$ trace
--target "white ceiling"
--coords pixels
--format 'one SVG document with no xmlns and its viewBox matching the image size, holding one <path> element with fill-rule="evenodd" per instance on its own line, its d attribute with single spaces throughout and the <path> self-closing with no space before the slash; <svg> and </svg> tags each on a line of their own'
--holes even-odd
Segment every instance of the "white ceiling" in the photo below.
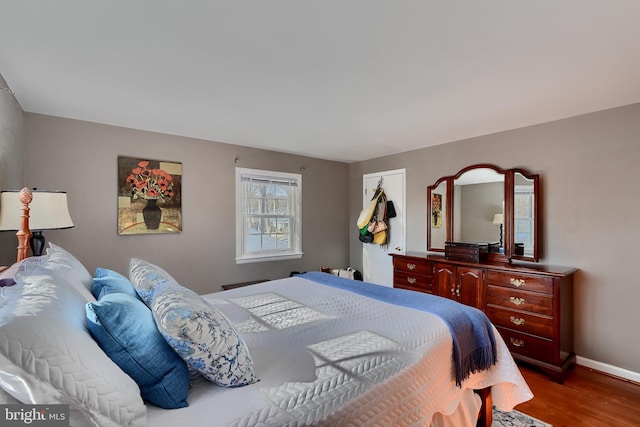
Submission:
<svg viewBox="0 0 640 427">
<path fill-rule="evenodd" d="M 0 4 L 0 71 L 25 111 L 78 119 L 349 162 L 377 157 L 629 104 L 640 102 L 640 0 L 627 0 L 241 0 L 120 0 L 98 1 L 74 0 L 2 0 Z"/>
</svg>

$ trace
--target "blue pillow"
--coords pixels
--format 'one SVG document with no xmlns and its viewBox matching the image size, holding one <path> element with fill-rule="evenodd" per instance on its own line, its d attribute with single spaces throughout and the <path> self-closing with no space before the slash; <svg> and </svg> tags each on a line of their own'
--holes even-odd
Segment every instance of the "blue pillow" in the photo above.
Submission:
<svg viewBox="0 0 640 427">
<path fill-rule="evenodd" d="M 96 299 L 99 300 L 104 296 L 111 293 L 124 293 L 139 298 L 131 282 L 124 276 L 117 272 L 104 268 L 98 267 L 94 275 L 91 290 L 91 292 Z"/>
<path fill-rule="evenodd" d="M 108 356 L 139 385 L 142 397 L 149 402 L 162 408 L 170 409 L 188 406 L 187 399 L 189 387 L 189 377 L 187 365 L 167 343 L 158 331 L 150 309 L 140 300 L 124 293 L 112 293 L 104 296 L 98 301 L 86 304 L 88 330 L 94 339 Z"/>
</svg>

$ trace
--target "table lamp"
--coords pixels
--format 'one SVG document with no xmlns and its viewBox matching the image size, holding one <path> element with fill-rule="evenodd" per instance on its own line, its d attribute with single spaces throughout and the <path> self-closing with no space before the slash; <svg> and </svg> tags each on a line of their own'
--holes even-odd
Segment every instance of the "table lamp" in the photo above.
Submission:
<svg viewBox="0 0 640 427">
<path fill-rule="evenodd" d="M 67 201 L 67 193 L 62 191 L 52 191 L 32 190 L 32 200 L 29 207 L 29 228 L 32 234 L 30 241 L 30 245 L 33 256 L 41 256 L 46 243 L 41 231 L 48 230 L 72 228 L 74 225 L 70 217 Z M 0 231 L 18 231 L 20 227 L 20 221 L 22 214 L 22 204 L 19 200 L 19 191 L 1 191 L 0 196 Z"/>
</svg>

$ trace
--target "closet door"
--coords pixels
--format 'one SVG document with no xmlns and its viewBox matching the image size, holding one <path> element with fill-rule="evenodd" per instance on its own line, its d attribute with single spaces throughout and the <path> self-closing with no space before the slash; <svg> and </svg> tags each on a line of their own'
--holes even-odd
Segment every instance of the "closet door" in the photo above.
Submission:
<svg viewBox="0 0 640 427">
<path fill-rule="evenodd" d="M 392 201 L 397 215 L 389 220 L 388 234 L 389 238 L 386 245 L 381 245 L 370 243 L 362 243 L 363 251 L 362 258 L 363 280 L 369 282 L 386 286 L 393 287 L 393 270 L 392 257 L 388 255 L 393 253 L 404 254 L 406 242 L 405 187 L 406 173 L 405 169 L 363 174 L 363 207 L 370 201 L 379 182 L 389 200 Z M 351 229 L 354 237 L 357 232 L 354 225 Z M 357 217 L 350 221 L 355 224 Z"/>
</svg>

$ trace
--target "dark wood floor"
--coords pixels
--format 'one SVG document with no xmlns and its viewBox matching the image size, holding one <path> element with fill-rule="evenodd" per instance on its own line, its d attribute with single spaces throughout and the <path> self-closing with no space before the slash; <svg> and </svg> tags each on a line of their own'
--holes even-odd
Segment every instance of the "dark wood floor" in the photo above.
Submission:
<svg viewBox="0 0 640 427">
<path fill-rule="evenodd" d="M 531 416 L 551 424 L 555 427 L 573 427 L 577 426 L 612 427 L 640 426 L 640 385 L 635 383 L 615 378 L 582 366 L 576 366 L 569 374 L 564 384 L 558 384 L 551 381 L 543 374 L 535 370 L 519 365 L 522 373 L 534 394 L 534 399 L 517 406 L 516 409 Z"/>
</svg>

